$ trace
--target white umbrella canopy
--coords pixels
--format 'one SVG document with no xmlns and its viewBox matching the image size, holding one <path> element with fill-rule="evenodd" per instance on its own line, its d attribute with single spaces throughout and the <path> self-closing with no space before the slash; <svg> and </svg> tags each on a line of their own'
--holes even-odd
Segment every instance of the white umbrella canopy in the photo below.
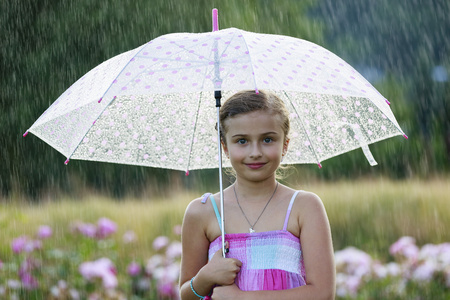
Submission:
<svg viewBox="0 0 450 300">
<path fill-rule="evenodd" d="M 316 163 L 351 150 L 361 147 L 372 166 L 376 164 L 368 148 L 369 144 L 397 135 L 405 136 L 389 107 L 388 102 L 375 88 L 347 63 L 329 51 L 311 42 L 287 36 L 253 33 L 234 28 L 218 30 L 217 12 L 213 9 L 213 33 L 178 33 L 161 36 L 135 49 L 109 59 L 90 71 L 63 93 L 27 131 L 39 137 L 67 157 L 66 164 L 70 158 L 182 170 L 187 172 L 194 169 L 219 168 L 221 226 L 222 230 L 222 252 L 225 257 L 224 212 L 222 177 L 222 157 L 218 131 L 214 129 L 219 120 L 219 112 L 221 92 L 225 98 L 240 90 L 269 90 L 281 97 L 290 111 L 291 129 L 289 151 L 284 160 L 285 164 Z"/>
<path fill-rule="evenodd" d="M 291 127 L 289 151 L 284 160 L 284 164 L 317 163 L 357 148 L 363 148 L 370 163 L 376 165 L 366 145 L 397 135 L 405 136 L 389 107 L 387 100 L 361 75 L 342 59 L 322 47 L 308 41 L 286 36 L 254 33 L 234 28 L 204 33 L 178 33 L 163 35 L 135 49 L 109 59 L 90 71 L 66 90 L 28 130 L 49 144 L 69 159 L 89 160 L 174 169 L 183 171 L 219 167 L 219 156 L 217 149 L 216 115 L 214 93 L 220 90 L 225 98 L 240 90 L 270 90 L 282 98 L 291 113 Z"/>
</svg>

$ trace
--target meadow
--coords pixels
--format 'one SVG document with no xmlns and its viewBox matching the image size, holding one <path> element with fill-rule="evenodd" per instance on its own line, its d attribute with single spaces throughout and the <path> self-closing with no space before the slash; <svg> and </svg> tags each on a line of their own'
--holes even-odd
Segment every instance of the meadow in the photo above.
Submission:
<svg viewBox="0 0 450 300">
<path fill-rule="evenodd" d="M 191 199 L 200 196 L 191 192 L 174 192 L 171 196 L 151 200 L 130 198 L 121 200 L 113 200 L 94 194 L 87 195 L 81 199 L 52 199 L 36 205 L 4 200 L 0 205 L 0 292 L 7 300 L 18 294 L 20 299 L 77 299 L 75 295 L 65 292 L 67 285 L 78 291 L 79 300 L 88 295 L 93 299 L 171 299 L 175 297 L 172 290 L 165 294 L 162 287 L 149 282 L 158 276 L 149 266 L 158 258 L 170 262 L 172 272 L 177 270 L 179 254 L 167 254 L 172 244 L 172 253 L 179 245 L 179 229 L 185 208 Z M 438 245 L 450 242 L 450 180 L 446 178 L 396 181 L 378 178 L 355 181 L 327 182 L 313 181 L 301 184 L 295 184 L 298 189 L 313 191 L 321 197 L 327 210 L 332 230 L 335 252 L 352 249 L 370 257 L 372 263 L 387 264 L 396 260 L 399 266 L 406 260 L 392 252 L 392 245 L 402 237 L 408 236 L 414 238 L 417 250 L 428 244 Z M 391 278 L 385 275 L 382 280 L 373 281 L 367 276 L 358 282 L 353 294 L 340 291 L 342 298 L 377 299 L 382 294 L 383 298 L 402 299 L 430 299 L 448 299 L 450 295 L 450 263 L 444 273 L 435 274 L 424 284 L 420 282 L 403 282 L 403 292 L 391 293 Z M 79 267 L 83 262 L 92 261 L 107 257 L 113 265 L 113 274 L 117 277 L 116 294 L 102 294 L 103 287 L 81 272 Z M 12 244 L 16 238 L 26 236 L 30 240 L 34 240 L 43 224 L 51 230 L 51 234 L 42 239 L 39 245 L 32 249 L 17 251 Z M 20 286 L 20 273 L 24 268 L 24 261 L 39 281 L 39 287 L 27 289 Z M 100 220 L 106 220 L 113 224 L 103 236 L 89 236 L 79 226 L 87 224 L 101 228 Z M 145 277 L 149 285 L 140 290 L 145 283 Z M 28 260 L 33 257 L 34 268 Z M 153 288 L 155 292 L 147 292 Z"/>
</svg>

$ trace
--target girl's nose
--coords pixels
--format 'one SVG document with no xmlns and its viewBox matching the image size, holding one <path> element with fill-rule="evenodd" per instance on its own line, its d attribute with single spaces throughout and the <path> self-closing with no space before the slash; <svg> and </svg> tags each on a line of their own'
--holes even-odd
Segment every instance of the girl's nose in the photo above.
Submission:
<svg viewBox="0 0 450 300">
<path fill-rule="evenodd" d="M 252 144 L 251 148 L 250 157 L 252 158 L 256 158 L 262 156 L 262 153 L 261 148 L 259 144 L 260 143 L 255 143 L 253 144 Z"/>
</svg>

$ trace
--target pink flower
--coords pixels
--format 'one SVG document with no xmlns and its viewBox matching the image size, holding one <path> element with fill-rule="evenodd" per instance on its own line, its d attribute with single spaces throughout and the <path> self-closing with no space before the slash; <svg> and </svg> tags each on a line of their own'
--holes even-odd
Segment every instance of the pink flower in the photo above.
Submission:
<svg viewBox="0 0 450 300">
<path fill-rule="evenodd" d="M 170 282 L 166 282 L 162 281 L 164 282 L 159 282 L 157 286 L 158 293 L 160 296 L 167 297 L 171 299 L 178 299 L 179 292 L 177 286 Z"/>
<path fill-rule="evenodd" d="M 75 225 L 75 231 L 78 232 L 87 237 L 94 238 L 96 235 L 97 228 L 96 227 L 94 224 L 86 223 L 79 223 Z"/>
<path fill-rule="evenodd" d="M 437 257 L 440 253 L 440 247 L 439 245 L 429 244 L 425 244 L 427 245 L 423 245 L 419 252 L 418 258 L 422 260 L 426 260 L 428 258 Z"/>
<path fill-rule="evenodd" d="M 97 223 L 97 229 L 96 236 L 101 239 L 106 238 L 117 231 L 117 227 L 116 223 L 107 218 L 100 218 Z"/>
<path fill-rule="evenodd" d="M 20 276 L 23 287 L 28 290 L 33 290 L 37 288 L 38 288 L 39 285 L 37 280 L 30 274 L 32 273 L 25 272 Z"/>
<path fill-rule="evenodd" d="M 37 288 L 38 287 L 38 283 L 36 279 L 32 276 L 32 272 L 37 266 L 36 261 L 30 258 L 26 258 L 22 263 L 19 269 L 18 274 L 21 280 L 22 284 L 25 289 L 32 290 Z"/>
<path fill-rule="evenodd" d="M 17 280 L 9 279 L 6 286 L 10 289 L 15 290 L 17 290 L 21 288 L 21 282 Z"/>
<path fill-rule="evenodd" d="M 440 251 L 439 258 L 441 263 L 446 266 L 450 269 L 450 243 L 444 243 L 439 245 L 440 247 Z"/>
<path fill-rule="evenodd" d="M 428 260 L 422 264 L 417 267 L 413 272 L 412 277 L 412 279 L 418 282 L 430 282 L 432 279 L 434 274 L 437 269 L 437 267 L 432 261 Z"/>
<path fill-rule="evenodd" d="M 405 236 L 400 238 L 400 239 L 390 246 L 389 251 L 391 255 L 402 258 L 406 258 L 409 261 L 414 262 L 417 260 L 419 253 L 419 248 L 416 246 L 414 238 L 407 236 Z"/>
<path fill-rule="evenodd" d="M 122 238 L 123 242 L 126 244 L 132 243 L 136 241 L 137 239 L 137 237 L 134 231 L 130 230 L 126 232 L 125 232 Z"/>
<path fill-rule="evenodd" d="M 178 282 L 180 269 L 178 264 L 170 264 L 164 268 L 160 268 L 155 274 L 155 278 L 157 279 L 157 288 L 160 295 L 167 297 L 171 299 L 178 299 L 179 293 L 177 282 Z"/>
<path fill-rule="evenodd" d="M 349 297 L 353 297 L 356 296 L 361 281 L 360 277 L 346 274 L 342 273 L 337 273 L 336 276 L 336 292 L 337 296 L 345 298 Z"/>
<path fill-rule="evenodd" d="M 347 278 L 347 282 L 346 285 L 349 292 L 349 294 L 354 296 L 356 295 L 360 285 L 361 281 L 361 277 L 357 276 L 350 276 Z"/>
<path fill-rule="evenodd" d="M 138 291 L 148 291 L 151 287 L 151 283 L 149 278 L 147 277 L 142 277 L 137 281 L 135 286 Z"/>
<path fill-rule="evenodd" d="M 182 229 L 181 225 L 177 225 L 173 227 L 173 233 L 177 235 L 181 235 L 181 231 Z"/>
<path fill-rule="evenodd" d="M 365 252 L 360 250 L 353 247 L 347 247 L 346 249 L 335 252 L 335 258 L 336 268 L 340 271 L 345 273 L 349 275 L 354 275 L 360 277 L 367 275 L 371 272 L 372 258 Z"/>
<path fill-rule="evenodd" d="M 372 267 L 374 273 L 377 279 L 378 278 L 384 278 L 386 277 L 388 273 L 387 272 L 387 268 L 383 265 L 381 263 L 377 262 Z"/>
<path fill-rule="evenodd" d="M 38 238 L 42 239 L 46 239 L 51 237 L 52 235 L 52 228 L 50 226 L 46 225 L 43 225 L 38 228 L 38 232 L 37 234 Z"/>
<path fill-rule="evenodd" d="M 18 254 L 22 252 L 26 252 L 28 253 L 32 252 L 37 249 L 41 249 L 42 247 L 42 242 L 39 240 L 33 240 L 26 236 L 20 236 L 12 241 L 11 246 L 12 249 L 14 253 Z"/>
<path fill-rule="evenodd" d="M 146 266 L 145 267 L 146 274 L 150 276 L 154 276 L 153 275 L 157 269 L 158 268 L 164 263 L 164 258 L 162 255 L 156 254 L 158 255 L 153 255 L 147 262 Z"/>
<path fill-rule="evenodd" d="M 79 272 L 84 278 L 88 280 L 92 280 L 97 278 L 101 279 L 104 287 L 108 289 L 112 289 L 116 287 L 118 283 L 116 275 L 116 271 L 115 267 L 111 261 L 107 258 L 101 258 L 97 260 L 92 262 L 86 262 L 82 263 L 79 267 Z"/>
<path fill-rule="evenodd" d="M 69 294 L 72 300 L 78 300 L 82 297 L 80 297 L 80 293 L 76 290 L 74 289 L 70 289 L 69 292 Z"/>
<path fill-rule="evenodd" d="M 153 242 L 153 248 L 157 251 L 158 251 L 165 247 L 169 244 L 169 238 L 165 236 L 160 236 L 156 238 L 155 239 Z"/>
<path fill-rule="evenodd" d="M 169 260 L 172 260 L 177 258 L 181 256 L 182 252 L 182 246 L 180 242 L 172 242 L 168 247 L 166 251 L 166 255 Z"/>
<path fill-rule="evenodd" d="M 397 277 L 395 276 L 400 276 L 402 272 L 401 266 L 398 264 L 394 262 L 390 262 L 385 266 L 387 271 L 387 275 L 390 276 Z"/>
<path fill-rule="evenodd" d="M 141 270 L 141 265 L 136 262 L 132 262 L 128 265 L 127 270 L 128 274 L 133 277 L 134 277 L 140 274 Z"/>
<path fill-rule="evenodd" d="M 27 252 L 31 252 L 35 250 L 42 249 L 42 241 L 40 240 L 30 240 L 25 249 Z"/>
<path fill-rule="evenodd" d="M 26 246 L 29 241 L 29 238 L 26 236 L 20 236 L 12 241 L 11 246 L 12 249 L 14 253 L 18 254 L 24 251 Z"/>
</svg>

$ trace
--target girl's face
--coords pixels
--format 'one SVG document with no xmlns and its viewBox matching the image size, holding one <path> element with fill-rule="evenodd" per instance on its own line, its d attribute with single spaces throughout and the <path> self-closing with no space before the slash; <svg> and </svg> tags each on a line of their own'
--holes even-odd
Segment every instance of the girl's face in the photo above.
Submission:
<svg viewBox="0 0 450 300">
<path fill-rule="evenodd" d="M 289 141 L 285 137 L 281 124 L 281 117 L 266 111 L 255 111 L 249 113 L 241 114 L 227 119 L 224 124 L 227 129 L 225 136 L 226 141 L 223 145 L 224 152 L 228 156 L 233 167 L 236 172 L 237 177 L 251 181 L 262 181 L 266 179 L 275 177 L 275 172 L 281 161 L 282 155 L 286 153 Z"/>
</svg>

